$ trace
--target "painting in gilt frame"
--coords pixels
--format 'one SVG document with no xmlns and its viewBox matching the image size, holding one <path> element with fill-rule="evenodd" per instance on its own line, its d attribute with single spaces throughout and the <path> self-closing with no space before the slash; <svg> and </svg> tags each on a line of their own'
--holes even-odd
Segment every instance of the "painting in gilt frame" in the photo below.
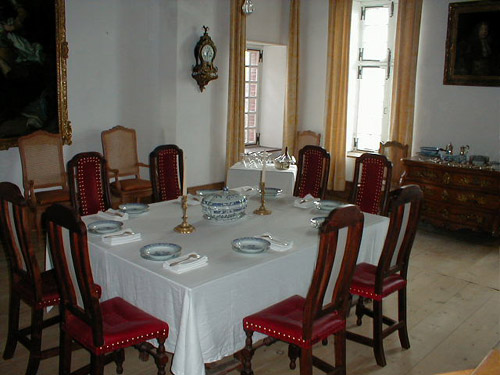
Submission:
<svg viewBox="0 0 500 375">
<path fill-rule="evenodd" d="M 18 138 L 38 130 L 43 130 L 60 134 L 64 144 L 72 144 L 72 130 L 68 118 L 67 95 L 67 69 L 68 47 L 66 40 L 65 15 L 65 0 L 0 0 L 0 150 L 16 146 Z"/>
<path fill-rule="evenodd" d="M 444 80 L 444 84 L 451 85 L 486 86 L 500 86 L 500 1 L 488 0 L 480 1 L 453 3 L 449 4 L 448 26 L 447 35 Z"/>
</svg>

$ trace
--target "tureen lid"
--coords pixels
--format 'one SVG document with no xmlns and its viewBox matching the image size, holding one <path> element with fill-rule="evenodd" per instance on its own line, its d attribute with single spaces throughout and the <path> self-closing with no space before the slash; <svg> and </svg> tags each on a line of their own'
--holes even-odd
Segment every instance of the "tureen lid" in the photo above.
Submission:
<svg viewBox="0 0 500 375">
<path fill-rule="evenodd" d="M 240 205 L 247 202 L 247 198 L 243 195 L 239 194 L 240 193 L 234 191 L 230 191 L 226 186 L 222 191 L 211 194 L 207 196 L 202 199 L 202 205 L 207 206 L 227 206 Z"/>
</svg>

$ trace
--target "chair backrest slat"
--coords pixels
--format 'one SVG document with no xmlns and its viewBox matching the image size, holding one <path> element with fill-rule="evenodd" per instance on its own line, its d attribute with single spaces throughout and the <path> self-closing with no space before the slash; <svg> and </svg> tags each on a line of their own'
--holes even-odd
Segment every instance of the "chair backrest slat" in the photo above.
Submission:
<svg viewBox="0 0 500 375">
<path fill-rule="evenodd" d="M 304 310 L 303 337 L 306 341 L 311 338 L 314 320 L 326 314 L 338 311 L 340 317 L 345 318 L 349 302 L 349 287 L 354 273 L 362 235 L 364 217 L 357 206 L 351 205 L 344 205 L 333 210 L 320 228 L 320 241 L 317 259 L 312 281 L 307 294 Z M 336 276 L 330 301 L 325 301 L 325 296 L 332 278 Z M 339 235 L 342 230 L 347 232 Z M 346 242 L 340 241 L 341 236 Z"/>
<path fill-rule="evenodd" d="M 382 294 L 383 279 L 392 274 L 398 273 L 406 280 L 410 254 L 416 234 L 423 196 L 423 194 L 419 186 L 415 185 L 406 185 L 391 192 L 389 200 L 389 212 L 390 222 L 384 246 L 378 263 L 375 287 L 375 293 Z"/>
<path fill-rule="evenodd" d="M 175 145 L 162 145 L 157 147 L 151 152 L 149 157 L 150 175 L 153 191 L 154 202 L 176 199 L 182 194 L 182 184 L 184 171 L 183 166 L 183 150 Z"/>
<path fill-rule="evenodd" d="M 94 341 L 94 345 L 99 346 L 103 345 L 103 337 L 102 314 L 99 301 L 99 294 L 96 289 L 93 278 L 88 249 L 86 227 L 76 212 L 69 208 L 61 205 L 55 204 L 48 208 L 44 214 L 44 221 L 48 235 L 50 251 L 61 293 L 62 303 L 62 312 L 67 320 L 71 315 L 83 321 L 92 328 Z M 83 304 L 83 308 L 79 306 L 74 282 L 71 276 L 71 268 L 74 272 L 76 283 Z M 69 244 L 64 240 L 63 231 L 68 231 Z"/>
<path fill-rule="evenodd" d="M 2 182 L 0 185 L 0 236 L 7 260 L 9 268 L 9 276 L 11 280 L 11 286 L 21 278 L 27 281 L 33 286 L 35 301 L 41 300 L 42 296 L 42 284 L 40 268 L 35 255 L 29 233 L 28 225 L 29 219 L 28 206 L 21 192 L 17 186 L 9 182 Z"/>
</svg>

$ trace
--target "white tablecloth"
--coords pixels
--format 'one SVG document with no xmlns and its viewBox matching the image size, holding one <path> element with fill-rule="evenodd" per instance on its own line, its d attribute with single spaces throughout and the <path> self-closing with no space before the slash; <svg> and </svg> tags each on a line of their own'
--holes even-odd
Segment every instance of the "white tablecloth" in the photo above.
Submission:
<svg viewBox="0 0 500 375">
<path fill-rule="evenodd" d="M 266 187 L 281 188 L 284 194 L 293 194 L 294 187 L 297 171 L 297 166 L 292 164 L 288 170 L 278 170 L 271 164 L 267 164 L 266 169 Z M 243 186 L 258 186 L 260 183 L 261 173 L 262 169 L 252 168 L 247 168 L 240 162 L 238 162 L 229 169 L 227 179 L 227 187 L 232 188 Z"/>
<path fill-rule="evenodd" d="M 293 197 L 281 197 L 267 202 L 267 207 L 274 212 L 268 216 L 257 216 L 252 213 L 259 205 L 258 197 L 249 198 L 248 215 L 235 223 L 215 224 L 202 218 L 200 206 L 191 206 L 188 210 L 189 222 L 197 228 L 193 234 L 184 235 L 174 232 L 173 228 L 181 222 L 181 208 L 179 203 L 170 201 L 151 205 L 148 213 L 130 219 L 123 224 L 142 234 L 142 241 L 113 247 L 104 244 L 99 236 L 89 234 L 90 251 L 95 281 L 103 287 L 103 299 L 120 296 L 169 324 L 170 330 L 166 349 L 174 354 L 171 372 L 177 375 L 205 374 L 204 364 L 218 360 L 243 348 L 245 339 L 242 323 L 244 317 L 294 294 L 305 295 L 311 280 L 318 247 L 318 231 L 310 226 L 309 221 L 312 217 L 326 215 L 315 209 L 304 209 L 293 207 Z M 208 257 L 208 266 L 182 274 L 175 274 L 162 268 L 162 262 L 149 261 L 140 257 L 139 249 L 144 245 L 159 242 L 172 242 L 182 246 L 182 253 L 197 252 Z M 233 252 L 230 242 L 236 238 L 269 232 L 280 238 L 294 240 L 293 248 L 285 252 L 268 251 L 264 253 L 250 255 Z M 382 247 L 388 225 L 388 218 L 365 214 L 365 228 L 358 262 L 364 261 L 376 263 Z M 87 223 L 97 220 L 97 215 L 83 218 Z M 261 339 L 261 335 L 255 334 L 254 340 Z"/>
</svg>

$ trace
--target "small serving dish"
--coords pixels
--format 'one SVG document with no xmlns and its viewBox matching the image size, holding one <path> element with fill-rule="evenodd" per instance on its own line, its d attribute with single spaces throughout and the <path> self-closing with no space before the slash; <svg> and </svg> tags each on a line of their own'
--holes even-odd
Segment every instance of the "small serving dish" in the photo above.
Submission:
<svg viewBox="0 0 500 375">
<path fill-rule="evenodd" d="M 144 246 L 140 249 L 140 253 L 141 257 L 148 260 L 159 261 L 164 261 L 179 256 L 181 249 L 179 245 L 171 243 L 155 243 Z"/>
<path fill-rule="evenodd" d="M 343 202 L 326 200 L 322 200 L 318 201 L 315 201 L 314 203 L 317 209 L 324 211 L 331 211 L 337 207 L 343 204 Z"/>
<path fill-rule="evenodd" d="M 315 217 L 311 219 L 310 218 L 310 222 L 313 227 L 318 229 L 323 223 L 326 219 L 328 217 L 324 216 L 320 216 L 322 217 Z"/>
<path fill-rule="evenodd" d="M 270 187 L 266 187 L 265 190 L 265 197 L 270 198 L 278 197 L 282 193 L 282 189 L 278 188 Z M 259 191 L 260 192 L 261 192 L 260 188 Z"/>
<path fill-rule="evenodd" d="M 119 221 L 111 220 L 99 220 L 101 221 L 96 221 L 89 224 L 88 227 L 89 232 L 96 234 L 102 234 L 113 233 L 119 231 L 123 225 L 123 222 Z"/>
<path fill-rule="evenodd" d="M 144 213 L 148 211 L 149 207 L 147 204 L 139 203 L 125 203 L 127 204 L 123 204 L 119 205 L 119 209 L 123 212 L 134 215 L 135 214 L 140 214 Z"/>
<path fill-rule="evenodd" d="M 264 239 L 257 237 L 242 237 L 244 238 L 239 238 L 232 241 L 232 246 L 233 250 L 238 252 L 252 254 L 261 253 L 269 249 L 270 245 L 270 242 Z"/>
</svg>

